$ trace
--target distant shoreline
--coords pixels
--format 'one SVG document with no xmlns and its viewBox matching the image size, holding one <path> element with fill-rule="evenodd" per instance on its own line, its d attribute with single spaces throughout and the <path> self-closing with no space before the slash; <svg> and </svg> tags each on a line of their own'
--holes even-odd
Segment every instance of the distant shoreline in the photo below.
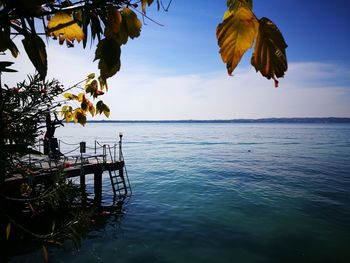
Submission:
<svg viewBox="0 0 350 263">
<path fill-rule="evenodd" d="M 350 118 L 329 117 L 321 118 L 309 118 L 271 118 L 249 119 L 240 119 L 218 120 L 89 120 L 88 123 L 350 123 Z"/>
</svg>

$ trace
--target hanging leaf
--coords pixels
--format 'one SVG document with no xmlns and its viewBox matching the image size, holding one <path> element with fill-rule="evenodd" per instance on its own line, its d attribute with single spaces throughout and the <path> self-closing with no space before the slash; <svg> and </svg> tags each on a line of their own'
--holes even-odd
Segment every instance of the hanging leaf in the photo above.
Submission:
<svg viewBox="0 0 350 263">
<path fill-rule="evenodd" d="M 15 63 L 7 61 L 0 61 L 0 72 L 16 72 L 18 71 L 13 69 L 7 68 L 10 66 Z"/>
<path fill-rule="evenodd" d="M 84 126 L 85 126 L 86 122 L 86 115 L 84 111 L 80 108 L 76 108 L 74 112 L 73 117 L 74 122 L 76 123 L 78 122 Z"/>
<path fill-rule="evenodd" d="M 95 108 L 92 103 L 89 103 L 88 107 L 89 113 L 90 113 L 93 118 L 95 114 Z"/>
<path fill-rule="evenodd" d="M 107 37 L 112 37 L 119 32 L 122 24 L 122 16 L 118 10 L 118 9 L 114 7 L 110 7 L 108 11 L 106 27 L 105 26 L 105 31 L 104 35 Z"/>
<path fill-rule="evenodd" d="M 127 20 L 123 19 L 121 25 L 120 24 L 120 29 L 118 33 L 113 36 L 114 39 L 121 45 L 125 45 L 127 43 L 128 39 L 128 30 L 127 26 L 126 21 Z"/>
<path fill-rule="evenodd" d="M 79 98 L 79 97 L 73 94 L 67 92 L 62 95 L 68 100 L 78 100 Z"/>
<path fill-rule="evenodd" d="M 105 116 L 108 117 L 109 117 L 110 113 L 110 111 L 109 107 L 105 104 L 104 105 L 103 101 L 98 101 L 96 105 L 96 113 L 98 114 L 102 114 L 103 112 Z"/>
<path fill-rule="evenodd" d="M 235 12 L 241 7 L 249 8 L 251 11 L 253 6 L 252 0 L 227 0 L 227 5 L 230 11 Z"/>
<path fill-rule="evenodd" d="M 92 94 L 94 98 L 98 98 L 97 97 L 102 95 L 105 93 L 101 90 L 94 90 L 96 91 Z"/>
<path fill-rule="evenodd" d="M 106 117 L 109 118 L 110 114 L 110 110 L 108 106 L 105 104 L 104 103 L 104 107 L 103 112 Z"/>
<path fill-rule="evenodd" d="M 102 90 L 104 90 L 105 87 L 108 92 L 108 85 L 106 79 L 100 76 L 98 79 L 101 89 Z"/>
<path fill-rule="evenodd" d="M 85 99 L 85 94 L 83 93 L 79 93 L 77 97 L 77 99 L 80 103 L 81 102 Z"/>
<path fill-rule="evenodd" d="M 126 7 L 126 8 L 123 9 L 123 20 L 124 18 L 126 22 L 127 30 L 128 34 L 131 39 L 135 39 L 134 38 L 139 36 L 141 31 L 142 24 L 140 20 L 138 19 L 136 14 L 130 9 Z"/>
<path fill-rule="evenodd" d="M 71 16 L 67 14 L 62 12 L 57 12 L 52 18 L 49 22 L 48 25 L 48 34 L 49 36 L 53 36 L 60 39 L 60 44 L 63 44 L 64 40 L 67 40 L 67 43 L 70 43 L 76 40 L 79 42 L 84 39 L 84 33 L 80 26 L 73 20 Z"/>
<path fill-rule="evenodd" d="M 142 11 L 145 15 L 146 11 L 146 5 L 150 6 L 153 2 L 155 0 L 141 0 L 141 3 Z"/>
<path fill-rule="evenodd" d="M 68 106 L 66 105 L 62 107 L 61 111 L 61 115 L 64 116 L 65 119 L 67 123 L 71 121 L 73 117 L 73 113 L 72 112 L 73 110 L 71 106 Z"/>
<path fill-rule="evenodd" d="M 8 240 L 10 235 L 11 229 L 11 223 L 8 223 L 6 229 L 6 240 Z"/>
<path fill-rule="evenodd" d="M 5 34 L 4 32 L 0 30 L 0 52 L 3 52 L 7 50 L 7 49 L 11 51 L 12 56 L 15 58 L 18 56 L 19 52 L 16 45 L 14 43 L 11 39 L 9 35 Z"/>
<path fill-rule="evenodd" d="M 288 66 L 286 52 L 287 45 L 280 31 L 277 27 L 272 21 L 267 18 L 263 18 L 259 20 L 259 29 L 257 37 L 253 55 L 251 61 L 257 72 L 260 71 L 262 75 L 268 79 L 274 79 L 275 83 L 275 87 L 278 87 L 278 82 L 277 78 L 281 78 L 287 70 Z"/>
<path fill-rule="evenodd" d="M 95 73 L 91 73 L 87 76 L 87 80 L 91 80 L 95 78 Z"/>
<path fill-rule="evenodd" d="M 113 39 L 109 38 L 105 38 L 98 43 L 97 48 L 95 52 L 95 57 L 94 61 L 99 59 L 100 60 L 98 66 L 100 70 L 100 74 L 102 78 L 106 79 L 116 74 L 120 69 L 120 58 L 121 52 L 120 45 Z"/>
<path fill-rule="evenodd" d="M 96 112 L 97 114 L 101 114 L 103 111 L 104 105 L 103 101 L 98 101 L 96 104 Z"/>
<path fill-rule="evenodd" d="M 241 59 L 246 50 L 252 47 L 257 31 L 258 24 L 252 12 L 249 8 L 241 7 L 235 12 L 230 12 L 226 14 L 223 22 L 218 25 L 216 35 L 217 33 L 218 44 L 220 48 L 220 53 L 223 61 L 226 65 L 229 75 L 232 75 L 233 70 L 234 70 Z"/>
<path fill-rule="evenodd" d="M 93 91 L 97 90 L 98 86 L 98 84 L 97 80 L 93 80 L 90 84 L 92 88 L 92 90 L 95 90 Z"/>
<path fill-rule="evenodd" d="M 32 34 L 28 34 L 22 41 L 25 50 L 28 56 L 33 64 L 40 75 L 41 79 L 45 79 L 47 72 L 47 56 L 45 43 L 43 41 L 38 35 Z"/>
</svg>

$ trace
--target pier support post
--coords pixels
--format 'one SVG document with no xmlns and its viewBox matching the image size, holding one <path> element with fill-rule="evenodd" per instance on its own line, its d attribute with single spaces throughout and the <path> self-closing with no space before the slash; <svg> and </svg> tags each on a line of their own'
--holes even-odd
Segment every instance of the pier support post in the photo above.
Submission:
<svg viewBox="0 0 350 263">
<path fill-rule="evenodd" d="M 81 156 L 80 157 L 80 166 L 81 164 L 80 171 L 80 187 L 82 195 L 82 203 L 83 207 L 86 206 L 87 197 L 86 194 L 86 186 L 85 179 L 84 164 L 83 153 L 87 152 L 86 151 L 86 143 L 84 142 L 80 142 L 80 152 Z"/>
<path fill-rule="evenodd" d="M 83 170 L 81 170 L 80 173 L 80 189 L 82 196 L 82 202 L 83 208 L 86 204 L 86 200 L 87 200 L 86 194 L 86 190 L 85 175 Z"/>
<path fill-rule="evenodd" d="M 94 201 L 95 205 L 99 207 L 101 206 L 102 198 L 102 174 L 103 172 L 102 167 L 99 167 L 94 173 Z"/>
</svg>

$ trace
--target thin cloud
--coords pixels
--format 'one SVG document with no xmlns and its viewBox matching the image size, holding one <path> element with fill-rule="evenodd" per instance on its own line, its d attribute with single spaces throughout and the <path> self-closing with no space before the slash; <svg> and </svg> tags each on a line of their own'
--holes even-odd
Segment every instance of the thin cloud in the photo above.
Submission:
<svg viewBox="0 0 350 263">
<path fill-rule="evenodd" d="M 330 63 L 306 62 L 290 63 L 286 77 L 280 81 L 280 88 L 275 89 L 273 82 L 265 79 L 251 67 L 247 68 L 238 67 L 233 77 L 228 77 L 225 70 L 203 74 L 175 75 L 163 68 L 159 69 L 139 63 L 130 64 L 126 62 L 122 66 L 122 70 L 109 81 L 110 91 L 102 98 L 111 108 L 111 119 L 221 119 L 244 118 L 281 117 L 322 117 L 327 116 L 350 117 L 350 89 L 345 72 L 349 72 L 349 68 L 344 68 Z M 84 51 L 72 49 L 68 50 L 62 47 L 49 47 L 49 71 L 48 76 L 58 78 L 64 85 L 71 85 L 83 79 L 91 72 L 98 72 L 97 63 L 92 63 L 93 55 L 90 50 Z M 14 66 L 20 72 L 12 74 L 3 74 L 3 82 L 13 84 L 26 78 L 26 74 L 35 70 L 23 51 L 19 60 L 8 59 L 16 62 Z M 343 85 L 336 84 L 338 79 L 343 79 Z"/>
</svg>

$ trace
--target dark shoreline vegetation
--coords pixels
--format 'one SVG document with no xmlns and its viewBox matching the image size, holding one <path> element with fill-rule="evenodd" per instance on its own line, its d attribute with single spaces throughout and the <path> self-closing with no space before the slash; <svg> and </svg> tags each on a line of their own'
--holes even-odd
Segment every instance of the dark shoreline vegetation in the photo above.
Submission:
<svg viewBox="0 0 350 263">
<path fill-rule="evenodd" d="M 191 120 L 193 119 L 187 120 L 90 120 L 86 122 L 93 123 L 350 123 L 350 118 L 336 117 L 324 117 L 318 118 L 306 117 L 301 118 L 272 118 L 250 119 L 230 119 L 224 120 L 226 119 L 208 120 Z"/>
</svg>

